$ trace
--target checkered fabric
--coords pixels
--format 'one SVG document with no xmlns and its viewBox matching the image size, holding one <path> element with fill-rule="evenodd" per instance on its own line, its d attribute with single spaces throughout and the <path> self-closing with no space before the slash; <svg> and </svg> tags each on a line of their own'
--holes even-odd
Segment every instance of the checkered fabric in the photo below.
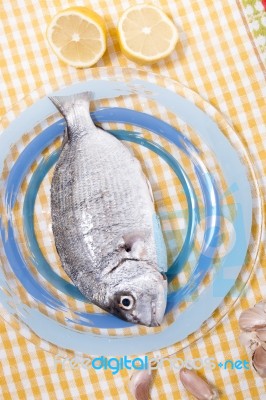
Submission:
<svg viewBox="0 0 266 400">
<path fill-rule="evenodd" d="M 216 1 L 157 0 L 152 2 L 171 16 L 179 29 L 180 41 L 175 52 L 168 58 L 154 65 L 141 69 L 176 80 L 195 91 L 192 100 L 219 123 L 230 139 L 231 129 L 235 131 L 246 149 L 254 170 L 262 201 L 266 201 L 265 161 L 266 157 L 265 133 L 266 111 L 265 100 L 266 96 L 264 54 L 260 46 L 256 45 L 248 25 L 249 14 L 239 1 L 222 0 Z M 90 70 L 77 70 L 61 63 L 49 48 L 45 38 L 46 26 L 56 12 L 74 4 L 69 1 L 31 0 L 13 0 L 0 4 L 0 46 L 1 50 L 0 71 L 1 98 L 0 109 L 2 128 L 7 126 L 12 119 L 27 105 L 55 89 L 73 82 L 91 77 Z M 0 391 L 2 399 L 131 399 L 128 387 L 130 371 L 124 369 L 114 376 L 109 369 L 105 371 L 82 368 L 71 368 L 71 364 L 60 365 L 48 345 L 47 351 L 40 349 L 41 343 L 37 340 L 31 342 L 27 332 L 6 318 L 0 320 Z M 182 342 L 157 352 L 152 355 L 177 357 L 186 360 L 214 357 L 216 362 L 248 359 L 245 349 L 238 343 L 239 330 L 237 321 L 241 311 L 263 298 L 266 287 L 266 277 L 263 270 L 265 263 L 265 250 L 261 245 L 258 255 L 254 253 L 260 233 L 261 212 L 258 199 L 254 198 L 254 223 L 252 227 L 252 242 L 246 263 L 236 285 L 241 289 L 241 281 L 249 283 L 235 304 L 232 292 L 201 330 Z M 220 399 L 266 399 L 264 381 L 253 370 L 224 368 L 216 366 L 213 370 L 201 368 L 199 372 L 220 390 Z M 78 0 L 75 4 L 89 6 L 104 17 L 108 28 L 108 50 L 95 67 L 130 67 L 136 70 L 136 65 L 120 54 L 116 33 L 117 20 L 125 8 L 142 1 L 91 0 L 90 4 Z M 50 262 L 57 267 L 57 272 L 66 278 L 61 269 L 49 234 L 43 236 L 42 232 L 49 232 L 49 213 L 46 208 L 49 203 L 49 181 L 52 176 L 48 175 L 39 191 L 36 206 L 41 217 L 34 221 L 40 247 L 45 251 Z M 153 374 L 154 379 L 150 399 L 190 399 L 180 382 L 178 372 L 166 363 Z M 146 152 L 139 155 L 154 187 L 163 187 L 159 180 L 166 180 L 168 188 L 174 185 L 174 178 L 164 165 L 159 163 Z M 28 134 L 13 148 L 5 167 L 7 172 L 21 151 L 40 127 L 36 127 L 36 131 Z M 177 199 L 182 204 L 183 199 L 173 190 L 155 192 L 155 198 L 159 205 L 161 199 Z M 197 137 L 180 121 L 176 121 L 177 127 L 197 142 Z M 209 166 L 219 179 L 219 170 L 211 158 Z M 145 328 L 134 328 L 136 333 L 145 333 Z M 21 218 L 21 210 L 18 203 L 16 218 Z M 162 222 L 173 227 L 174 221 L 169 220 Z M 238 141 L 234 141 L 232 133 L 232 142 L 238 149 Z M 59 147 L 59 140 L 49 151 Z M 21 199 L 28 181 L 22 187 Z M 186 270 L 180 279 L 186 281 Z M 207 284 L 211 278 L 209 275 L 203 283 Z M 208 103 L 219 111 L 218 115 Z M 182 226 L 175 226 L 177 233 Z M 159 115 L 161 110 L 153 110 Z M 171 115 L 166 116 L 171 123 Z M 94 309 L 90 304 L 87 309 Z M 169 237 L 169 241 L 176 239 Z"/>
</svg>

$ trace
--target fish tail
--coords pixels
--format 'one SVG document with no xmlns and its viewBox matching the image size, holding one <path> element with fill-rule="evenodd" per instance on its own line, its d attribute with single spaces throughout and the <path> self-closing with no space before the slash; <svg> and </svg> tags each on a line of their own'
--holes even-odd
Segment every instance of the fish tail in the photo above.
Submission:
<svg viewBox="0 0 266 400">
<path fill-rule="evenodd" d="M 64 96 L 54 96 L 48 97 L 52 102 L 65 119 L 67 124 L 68 140 L 72 140 L 82 136 L 90 131 L 90 128 L 95 127 L 90 115 L 89 108 L 90 102 L 93 96 L 93 92 L 88 91 L 72 95 Z"/>
</svg>

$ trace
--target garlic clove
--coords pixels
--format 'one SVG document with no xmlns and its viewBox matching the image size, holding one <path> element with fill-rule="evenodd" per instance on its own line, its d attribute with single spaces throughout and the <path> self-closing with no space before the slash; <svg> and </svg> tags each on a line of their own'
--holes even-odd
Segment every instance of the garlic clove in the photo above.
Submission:
<svg viewBox="0 0 266 400">
<path fill-rule="evenodd" d="M 265 351 L 266 349 L 266 343 L 265 342 L 261 342 L 261 346 Z"/>
<path fill-rule="evenodd" d="M 187 369 L 183 367 L 180 371 L 179 376 L 180 374 L 180 379 L 183 385 L 196 399 L 201 400 L 213 400 L 218 399 L 218 395 L 217 391 L 213 388 L 204 380 L 192 370 Z"/>
<path fill-rule="evenodd" d="M 258 329 L 265 328 L 266 326 L 266 314 L 261 307 L 253 307 L 242 312 L 239 318 L 239 325 L 242 330 L 246 331 L 250 331 Z"/>
<path fill-rule="evenodd" d="M 260 341 L 265 342 L 266 340 L 266 330 L 264 329 L 260 330 L 256 330 L 256 335 Z"/>
<path fill-rule="evenodd" d="M 266 378 L 266 350 L 261 346 L 259 346 L 255 351 L 253 355 L 252 360 L 253 366 L 260 376 L 264 378 L 265 376 Z"/>
<path fill-rule="evenodd" d="M 260 341 L 258 337 L 256 332 L 242 332 L 239 337 L 240 343 L 244 346 L 245 346 L 250 356 L 255 351 L 260 344 Z"/>
<path fill-rule="evenodd" d="M 136 400 L 148 400 L 149 398 L 149 394 L 152 378 L 150 372 L 147 370 L 141 370 L 133 373 L 130 379 L 129 388 L 132 394 Z"/>
</svg>

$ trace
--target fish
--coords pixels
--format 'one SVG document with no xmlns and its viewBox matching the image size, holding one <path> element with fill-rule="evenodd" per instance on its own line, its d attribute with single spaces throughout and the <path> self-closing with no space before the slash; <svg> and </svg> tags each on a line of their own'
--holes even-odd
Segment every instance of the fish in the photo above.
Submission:
<svg viewBox="0 0 266 400">
<path fill-rule="evenodd" d="M 105 311 L 131 323 L 154 327 L 162 325 L 166 307 L 167 295 L 167 280 L 165 272 L 167 261 L 166 247 L 162 237 L 160 222 L 156 214 L 153 195 L 150 184 L 142 169 L 140 161 L 136 158 L 125 144 L 103 129 L 95 125 L 90 115 L 90 103 L 94 96 L 93 92 L 83 92 L 68 96 L 54 96 L 48 97 L 66 120 L 66 133 L 58 160 L 55 167 L 51 184 L 51 206 L 52 228 L 55 244 L 63 269 L 80 292 L 91 302 Z"/>
</svg>

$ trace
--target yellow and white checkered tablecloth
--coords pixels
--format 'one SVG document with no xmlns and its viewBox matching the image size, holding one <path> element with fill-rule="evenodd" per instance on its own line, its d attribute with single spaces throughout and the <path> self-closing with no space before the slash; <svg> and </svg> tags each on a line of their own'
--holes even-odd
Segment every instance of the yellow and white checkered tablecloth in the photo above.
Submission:
<svg viewBox="0 0 266 400">
<path fill-rule="evenodd" d="M 266 129 L 266 92 L 264 59 L 256 47 L 246 19 L 244 9 L 239 0 L 191 0 L 156 0 L 152 2 L 171 15 L 180 31 L 180 42 L 175 52 L 165 60 L 143 69 L 177 80 L 198 93 L 221 112 L 238 134 L 247 149 L 257 175 L 264 204 L 266 200 Z M 74 4 L 70 1 L 56 0 L 14 0 L 0 3 L 0 84 L 1 90 L 0 115 L 3 115 L 28 94 L 43 86 L 47 95 L 51 88 L 65 86 L 69 81 L 86 79 L 90 73 L 85 70 L 77 70 L 62 64 L 50 50 L 45 39 L 46 27 L 52 16 L 61 9 Z M 128 389 L 129 370 L 123 370 L 114 377 L 110 371 L 97 371 L 80 368 L 74 369 L 55 365 L 54 355 L 38 348 L 0 319 L 0 399 L 91 399 L 108 399 L 125 400 L 131 398 Z M 241 311 L 262 299 L 266 291 L 265 252 L 262 247 L 256 270 L 244 294 L 230 312 L 217 327 L 198 341 L 179 353 L 178 357 L 184 359 L 214 357 L 218 360 L 247 360 L 247 354 L 238 341 L 239 331 L 237 320 Z M 255 400 L 266 399 L 266 383 L 252 370 L 215 368 L 201 373 L 220 390 L 220 399 Z M 117 20 L 125 8 L 142 1 L 120 0 L 102 0 L 80 1 L 76 0 L 75 4 L 89 6 L 105 18 L 109 32 L 107 52 L 95 67 L 106 67 L 115 66 L 136 68 L 135 64 L 121 55 L 116 34 Z M 150 399 L 190 399 L 180 382 L 177 372 L 166 365 L 156 372 Z"/>
</svg>

